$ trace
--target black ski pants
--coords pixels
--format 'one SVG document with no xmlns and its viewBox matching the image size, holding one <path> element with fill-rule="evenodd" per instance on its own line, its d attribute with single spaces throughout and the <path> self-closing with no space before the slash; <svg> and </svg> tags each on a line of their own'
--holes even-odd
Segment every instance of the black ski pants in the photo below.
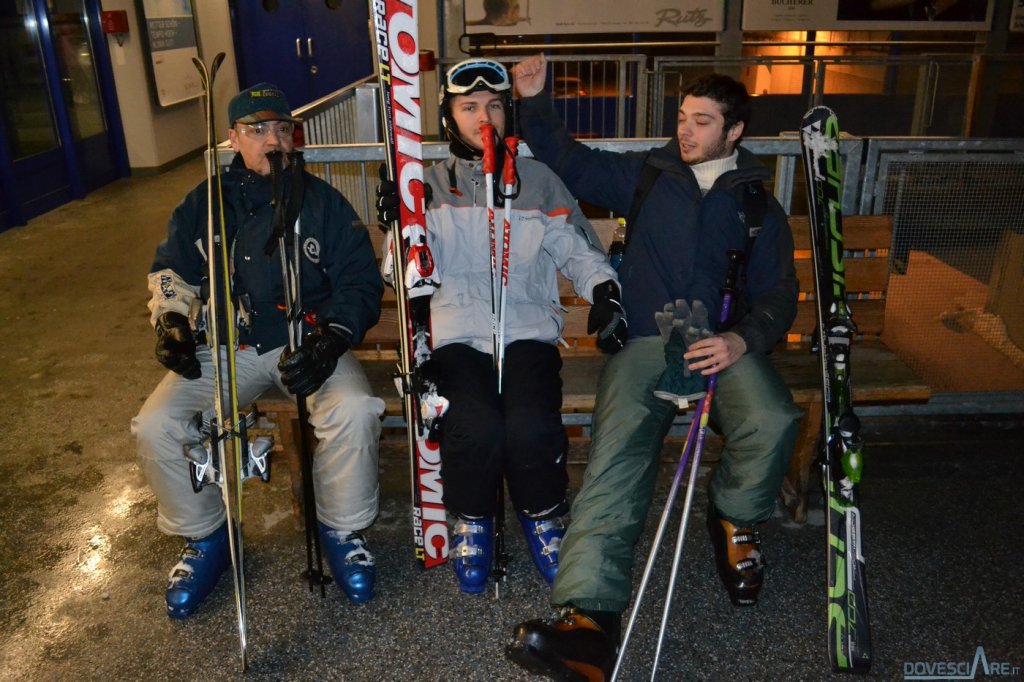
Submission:
<svg viewBox="0 0 1024 682">
<path fill-rule="evenodd" d="M 451 403 L 441 426 L 441 456 L 445 506 L 453 514 L 474 517 L 489 517 L 495 515 L 497 491 L 504 475 L 514 510 L 539 519 L 563 515 L 568 511 L 566 458 L 568 441 L 561 419 L 561 359 L 556 347 L 548 343 L 527 340 L 513 342 L 505 350 L 502 393 L 497 391 L 497 374 L 490 355 L 463 344 L 450 344 L 434 351 L 432 359 L 436 367 L 439 391 Z"/>
</svg>

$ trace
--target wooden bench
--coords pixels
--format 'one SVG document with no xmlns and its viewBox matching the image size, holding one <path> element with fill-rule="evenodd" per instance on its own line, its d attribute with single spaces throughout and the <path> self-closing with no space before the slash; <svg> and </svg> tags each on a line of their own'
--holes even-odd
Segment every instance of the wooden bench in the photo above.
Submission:
<svg viewBox="0 0 1024 682">
<path fill-rule="evenodd" d="M 880 341 L 885 319 L 885 294 L 888 287 L 888 252 L 892 236 L 892 216 L 845 216 L 844 227 L 848 295 L 859 335 L 852 352 L 853 398 L 857 404 L 926 401 L 930 396 L 930 388 Z M 796 402 L 805 411 L 792 462 L 781 492 L 782 498 L 795 522 L 806 521 L 808 493 L 822 418 L 822 399 L 818 357 L 808 349 L 816 324 L 816 310 L 813 299 L 813 274 L 807 217 L 795 216 L 790 219 L 795 241 L 794 261 L 801 287 L 797 318 L 788 337 L 771 355 Z M 589 415 L 593 410 L 598 375 L 604 359 L 585 329 L 590 304 L 575 296 L 570 282 L 560 277 L 560 294 L 567 310 L 564 335 L 569 348 L 563 348 L 563 414 Z M 394 291 L 386 290 L 380 322 L 368 332 L 363 343 L 354 351 L 365 369 L 376 394 L 385 399 L 387 424 L 404 424 L 403 407 L 392 378 L 396 368 L 398 328 Z M 259 408 L 279 430 L 276 447 L 287 458 L 292 475 L 293 508 L 299 520 L 301 495 L 297 450 L 298 425 L 294 400 L 286 396 L 269 395 L 258 401 Z M 616 225 L 611 219 L 592 221 L 607 250 Z M 372 238 L 379 256 L 383 240 L 378 230 L 371 228 Z"/>
</svg>

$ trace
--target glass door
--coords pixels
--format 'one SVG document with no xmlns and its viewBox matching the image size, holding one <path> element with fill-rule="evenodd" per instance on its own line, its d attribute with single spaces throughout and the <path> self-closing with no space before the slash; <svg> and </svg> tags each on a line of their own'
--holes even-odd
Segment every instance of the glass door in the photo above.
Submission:
<svg viewBox="0 0 1024 682">
<path fill-rule="evenodd" d="M 60 80 L 61 99 L 66 110 L 73 142 L 86 193 L 107 183 L 116 177 L 113 157 L 91 44 L 86 26 L 84 4 L 81 0 L 47 0 L 47 13 Z"/>
<path fill-rule="evenodd" d="M 104 97 L 93 44 L 103 36 L 89 27 L 98 23 L 99 0 L 0 0 L 0 189 L 4 198 L 0 205 L 0 229 L 16 225 L 89 192 L 128 172 L 123 139 L 110 135 L 111 123 L 116 126 L 116 136 L 121 136 L 119 116 L 112 93 L 112 79 L 105 44 L 99 43 L 110 91 Z"/>
<path fill-rule="evenodd" d="M 35 216 L 71 199 L 69 175 L 64 164 L 54 104 L 47 77 L 46 63 L 37 15 L 30 0 L 8 0 L 0 3 L 0 57 L 3 62 L 0 72 L 0 106 L 4 120 L 4 139 L 13 167 L 13 184 L 7 202 L 20 204 L 22 218 Z"/>
</svg>

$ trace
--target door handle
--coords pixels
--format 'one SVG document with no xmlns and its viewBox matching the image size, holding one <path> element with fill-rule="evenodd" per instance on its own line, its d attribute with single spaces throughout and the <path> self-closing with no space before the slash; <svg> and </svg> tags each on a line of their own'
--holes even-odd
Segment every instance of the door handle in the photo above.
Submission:
<svg viewBox="0 0 1024 682">
<path fill-rule="evenodd" d="M 301 54 L 301 38 L 296 38 L 295 42 L 296 48 L 296 54 L 297 58 L 301 59 L 302 55 Z"/>
<path fill-rule="evenodd" d="M 311 58 L 313 57 L 313 40 L 311 37 L 307 37 L 307 56 Z"/>
</svg>

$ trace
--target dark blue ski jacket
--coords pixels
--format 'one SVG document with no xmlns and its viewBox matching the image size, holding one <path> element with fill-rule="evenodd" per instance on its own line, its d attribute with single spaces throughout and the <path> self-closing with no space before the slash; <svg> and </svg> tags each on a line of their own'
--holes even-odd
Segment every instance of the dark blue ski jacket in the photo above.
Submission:
<svg viewBox="0 0 1024 682">
<path fill-rule="evenodd" d="M 320 322 L 336 323 L 346 330 L 355 345 L 379 319 L 383 284 L 367 230 L 347 200 L 336 189 L 307 172 L 300 222 L 302 310 L 315 314 Z M 272 231 L 271 180 L 246 168 L 238 154 L 222 178 L 225 221 L 233 271 L 233 294 L 236 299 L 248 295 L 251 309 L 250 326 L 239 330 L 239 343 L 255 347 L 260 354 L 287 345 L 287 339 L 280 251 L 268 255 L 264 252 Z M 157 248 L 150 275 L 152 320 L 171 309 L 187 313 L 189 300 L 197 295 L 208 274 L 207 265 L 207 184 L 204 180 L 175 208 L 169 222 L 168 237 Z M 292 225 L 286 237 L 288 258 L 292 258 Z"/>
<path fill-rule="evenodd" d="M 547 92 L 518 100 L 520 130 L 534 156 L 550 166 L 579 200 L 607 208 L 622 216 L 628 215 L 644 163 L 656 165 L 661 171 L 629 229 L 629 243 L 618 272 L 631 338 L 659 334 L 654 315 L 675 299 L 702 300 L 708 305 L 713 319 L 718 319 L 726 270 L 726 252 L 731 249 L 746 251 L 747 236 L 741 187 L 748 182 L 763 182 L 770 174 L 753 154 L 739 146 L 738 169 L 723 174 L 703 198 L 693 172 L 681 159 L 676 138 L 649 152 L 615 152 L 593 149 L 573 140 L 555 111 Z M 798 285 L 793 263 L 793 239 L 784 210 L 770 195 L 763 226 L 754 242 L 743 279 L 743 292 L 733 309 L 731 329 L 745 340 L 748 352 L 768 352 L 783 337 L 795 319 Z"/>
</svg>

